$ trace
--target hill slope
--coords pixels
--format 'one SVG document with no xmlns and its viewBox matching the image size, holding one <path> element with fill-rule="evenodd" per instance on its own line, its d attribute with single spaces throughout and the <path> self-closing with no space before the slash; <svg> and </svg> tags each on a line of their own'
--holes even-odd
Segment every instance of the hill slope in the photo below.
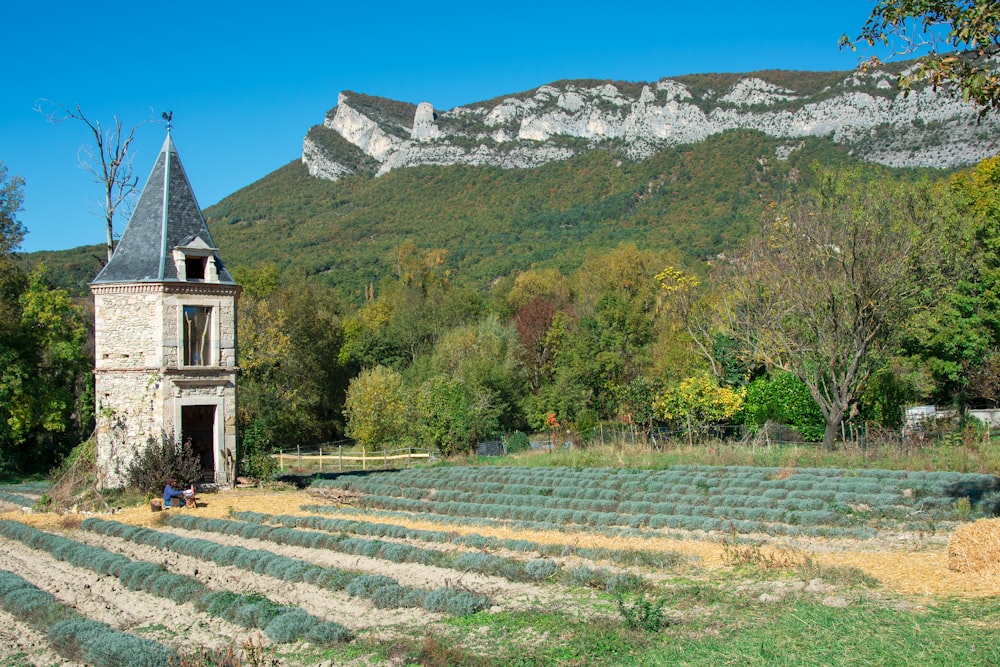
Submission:
<svg viewBox="0 0 1000 667">
<path fill-rule="evenodd" d="M 232 268 L 268 262 L 303 271 L 335 286 L 348 302 L 360 302 L 365 286 L 391 274 L 393 252 L 406 241 L 424 250 L 443 249 L 454 281 L 483 289 L 502 276 L 534 266 L 552 266 L 569 274 L 590 252 L 603 252 L 624 242 L 657 249 L 674 248 L 694 264 L 735 246 L 758 219 L 765 204 L 811 184 L 814 165 L 860 165 L 887 177 L 909 178 L 922 172 L 940 177 L 943 168 L 969 163 L 1000 150 L 1000 119 L 991 117 L 978 124 L 970 107 L 923 89 L 906 98 L 897 95 L 884 71 L 862 79 L 851 73 L 758 72 L 753 75 L 705 74 L 645 84 L 580 81 L 562 82 L 438 114 L 427 104 L 416 105 L 347 92 L 322 124 L 307 131 L 302 157 L 204 211 L 224 261 Z M 58 282 L 81 294 L 99 269 L 99 246 L 34 254 L 28 261 L 46 260 Z M 910 167 L 881 167 L 873 161 Z"/>
<path fill-rule="evenodd" d="M 390 274 L 393 251 L 408 240 L 421 249 L 447 249 L 447 262 L 455 281 L 483 288 L 504 275 L 533 266 L 552 266 L 569 274 L 591 252 L 602 252 L 625 242 L 653 248 L 675 248 L 691 261 L 703 260 L 735 246 L 758 219 L 765 204 L 813 182 L 813 165 L 858 164 L 848 151 L 826 139 L 804 138 L 790 150 L 786 142 L 752 131 L 730 131 L 694 144 L 667 149 L 636 163 L 599 148 L 527 171 L 485 166 L 424 166 L 392 171 L 378 178 L 356 174 L 333 182 L 309 177 L 303 165 L 292 163 L 205 211 L 215 238 L 229 264 L 251 264 L 266 261 L 303 269 L 337 287 L 348 300 L 359 301 L 365 285 Z M 885 170 L 899 177 L 913 176 L 914 170 Z"/>
</svg>

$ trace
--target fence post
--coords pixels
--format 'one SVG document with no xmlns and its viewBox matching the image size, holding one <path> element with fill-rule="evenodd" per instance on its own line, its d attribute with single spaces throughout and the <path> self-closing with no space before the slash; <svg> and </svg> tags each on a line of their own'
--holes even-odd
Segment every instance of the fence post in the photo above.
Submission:
<svg viewBox="0 0 1000 667">
<path fill-rule="evenodd" d="M 279 468 L 283 473 L 284 469 L 283 454 L 283 450 L 279 450 Z"/>
<path fill-rule="evenodd" d="M 322 446 L 320 446 L 319 449 L 319 471 L 323 473 L 323 453 Z"/>
<path fill-rule="evenodd" d="M 338 449 L 338 472 L 343 472 L 343 445 L 341 444 Z"/>
<path fill-rule="evenodd" d="M 367 471 L 366 464 L 366 449 L 362 447 L 362 467 L 363 471 Z"/>
</svg>

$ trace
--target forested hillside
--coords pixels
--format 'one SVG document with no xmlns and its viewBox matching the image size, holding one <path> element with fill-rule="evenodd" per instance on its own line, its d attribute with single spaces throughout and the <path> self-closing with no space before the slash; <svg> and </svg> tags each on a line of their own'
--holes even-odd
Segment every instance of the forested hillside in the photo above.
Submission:
<svg viewBox="0 0 1000 667">
<path fill-rule="evenodd" d="M 735 247 L 759 218 L 764 206 L 814 182 L 815 166 L 838 167 L 856 163 L 846 150 L 826 139 L 808 138 L 796 143 L 786 158 L 789 143 L 751 131 L 731 131 L 695 144 L 669 149 L 641 162 L 629 161 L 601 149 L 532 170 L 504 170 L 492 167 L 418 167 L 394 171 L 379 178 L 352 176 L 333 182 L 310 177 L 297 160 L 207 209 L 205 214 L 223 258 L 232 269 L 270 263 L 317 277 L 349 303 L 359 303 L 367 286 L 391 275 L 395 250 L 405 242 L 423 250 L 444 250 L 443 261 L 453 283 L 482 290 L 499 278 L 533 267 L 553 267 L 568 275 L 590 254 L 606 252 L 627 241 L 647 249 L 676 251 L 694 268 L 707 258 Z M 69 251 L 32 254 L 49 265 L 56 280 L 80 294 L 98 269 L 99 248 L 80 248 Z M 871 167 L 872 173 L 908 180 L 920 171 Z M 938 170 L 924 170 L 935 178 L 945 174 Z"/>
<path fill-rule="evenodd" d="M 222 258 L 245 290 L 239 307 L 240 423 L 243 469 L 266 475 L 272 450 L 294 443 L 317 443 L 349 435 L 368 448 L 419 443 L 447 454 L 465 451 L 479 439 L 501 431 L 561 427 L 583 434 L 605 419 L 686 427 L 740 423 L 756 428 L 767 420 L 785 421 L 807 439 L 832 438 L 847 415 L 895 428 L 905 401 L 951 399 L 972 377 L 966 369 L 991 353 L 993 306 L 981 296 L 992 280 L 992 259 L 980 241 L 994 218 L 954 216 L 947 207 L 984 207 L 950 194 L 929 220 L 910 216 L 949 190 L 944 170 L 894 169 L 861 162 L 828 139 L 777 140 L 755 131 L 730 131 L 635 162 L 600 147 L 532 170 L 460 165 L 409 167 L 380 176 L 352 175 L 333 181 L 311 177 L 301 162 L 291 163 L 205 211 Z M 855 258 L 867 271 L 902 262 L 878 280 L 851 285 L 862 273 L 812 277 L 812 293 L 877 288 L 878 315 L 841 310 L 858 300 L 832 296 L 837 312 L 768 316 L 768 305 L 756 285 L 781 285 L 786 294 L 804 296 L 805 273 L 829 265 L 815 250 L 843 248 L 860 241 Z M 775 344 L 779 357 L 787 349 L 813 349 L 815 343 L 779 342 L 792 333 L 819 335 L 811 326 L 830 320 L 838 356 L 862 355 L 863 366 L 837 396 L 816 398 L 807 373 L 766 372 L 763 344 Z M 98 267 L 99 246 L 27 258 L 46 260 L 57 280 L 83 296 Z M 796 218 L 802 230 L 816 215 L 833 236 L 817 245 L 781 226 Z M 877 259 L 907 238 L 924 239 L 951 261 L 900 246 L 899 255 Z M 976 197 L 989 192 L 993 166 L 960 179 Z M 745 257 L 763 258 L 778 250 L 774 264 L 741 276 Z M 809 323 L 804 329 L 757 335 L 765 324 Z M 854 324 L 865 331 L 863 347 L 855 349 Z M 798 258 L 806 262 L 800 276 L 786 270 Z M 932 287 L 949 281 L 954 287 L 946 296 Z M 868 350 L 870 334 L 889 347 Z M 788 370 L 792 361 L 775 357 L 776 368 Z M 917 207 L 897 221 L 895 200 L 903 210 Z M 819 368 L 813 359 L 802 357 L 803 369 Z M 906 291 L 923 282 L 922 296 Z"/>
</svg>

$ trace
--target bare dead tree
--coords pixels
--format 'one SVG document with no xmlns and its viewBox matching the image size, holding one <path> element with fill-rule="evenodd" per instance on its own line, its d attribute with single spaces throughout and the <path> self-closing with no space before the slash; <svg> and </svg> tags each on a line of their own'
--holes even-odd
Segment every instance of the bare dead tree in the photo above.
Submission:
<svg viewBox="0 0 1000 667">
<path fill-rule="evenodd" d="M 93 135 L 94 143 L 81 146 L 78 152 L 78 160 L 81 167 L 93 175 L 94 181 L 102 186 L 104 199 L 102 214 L 105 220 L 107 237 L 106 241 L 107 259 L 111 258 L 114 248 L 114 223 L 119 207 L 129 208 L 133 195 L 137 194 L 139 177 L 134 174 L 130 149 L 138 128 L 145 124 L 154 121 L 150 119 L 129 127 L 115 114 L 109 127 L 105 127 L 100 121 L 88 118 L 77 103 L 72 108 L 40 99 L 35 106 L 35 110 L 43 115 L 51 123 L 55 124 L 70 120 L 83 122 Z"/>
</svg>

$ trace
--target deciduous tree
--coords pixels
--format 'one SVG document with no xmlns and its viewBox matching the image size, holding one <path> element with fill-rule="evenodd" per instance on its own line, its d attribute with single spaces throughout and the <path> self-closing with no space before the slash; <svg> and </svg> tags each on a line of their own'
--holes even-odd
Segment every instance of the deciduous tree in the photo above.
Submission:
<svg viewBox="0 0 1000 667">
<path fill-rule="evenodd" d="M 347 434 L 367 451 L 405 443 L 412 436 L 411 413 L 404 389 L 402 376 L 397 372 L 383 366 L 377 366 L 371 369 L 364 370 L 350 382 L 346 397 Z"/>
<path fill-rule="evenodd" d="M 939 297 L 944 275 L 936 270 L 944 244 L 941 239 L 943 222 L 927 185 L 894 185 L 883 179 L 864 179 L 858 171 L 848 174 L 825 174 L 820 187 L 808 196 L 771 210 L 761 229 L 731 265 L 735 275 L 728 286 L 730 300 L 728 310 L 730 331 L 742 341 L 749 358 L 800 377 L 821 409 L 825 421 L 824 446 L 832 448 L 842 422 L 876 368 L 893 351 L 900 326 L 913 311 L 931 306 Z"/>
<path fill-rule="evenodd" d="M 93 176 L 95 182 L 101 185 L 103 198 L 102 211 L 106 228 L 106 253 L 109 261 L 114 249 L 114 223 L 120 207 L 127 206 L 138 190 L 139 177 L 133 173 L 131 147 L 136 132 L 141 125 L 127 126 L 118 116 L 114 116 L 109 127 L 102 125 L 101 121 L 89 118 L 78 104 L 71 108 L 42 100 L 36 106 L 36 111 L 43 114 L 50 123 L 58 123 L 69 120 L 81 121 L 92 134 L 94 143 L 85 145 L 78 152 L 79 165 Z"/>
</svg>

